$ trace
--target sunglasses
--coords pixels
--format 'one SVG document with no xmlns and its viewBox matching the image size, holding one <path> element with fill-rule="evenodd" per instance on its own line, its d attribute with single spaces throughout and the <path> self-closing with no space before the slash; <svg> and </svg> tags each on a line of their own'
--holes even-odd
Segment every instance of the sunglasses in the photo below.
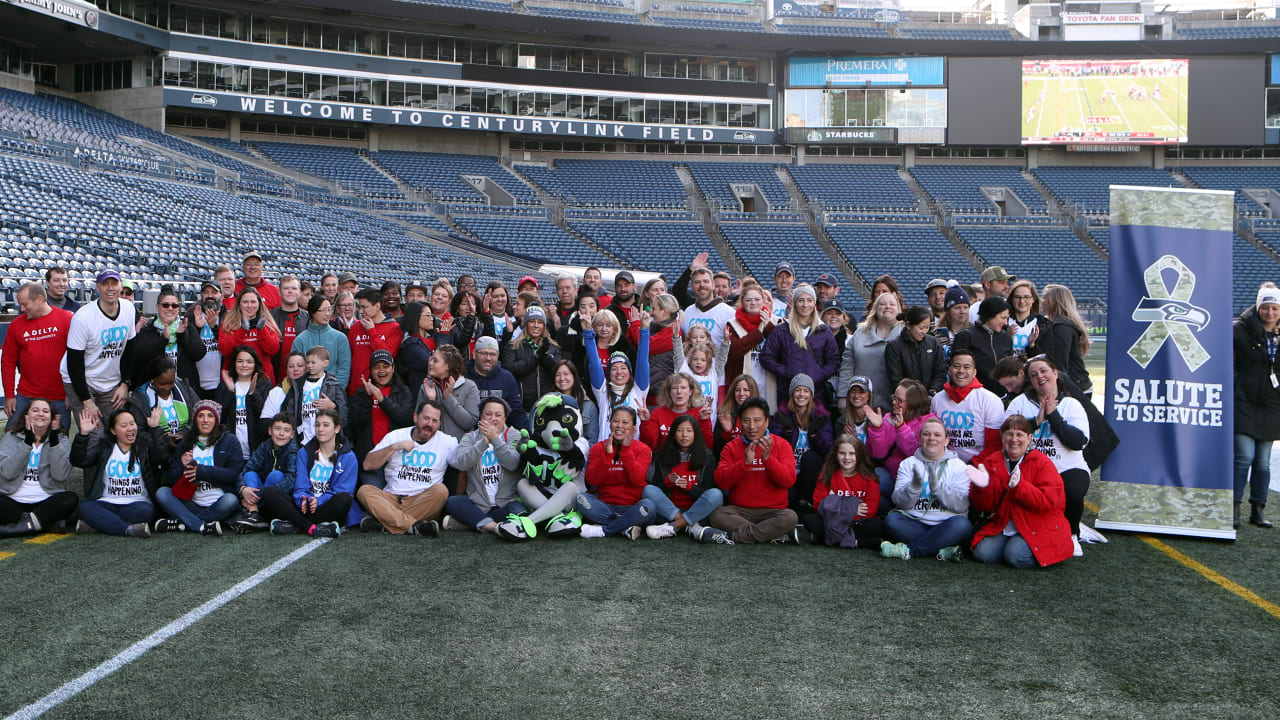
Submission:
<svg viewBox="0 0 1280 720">
<path fill-rule="evenodd" d="M 158 306 L 167 309 L 178 309 L 182 306 L 177 303 L 159 303 Z"/>
</svg>

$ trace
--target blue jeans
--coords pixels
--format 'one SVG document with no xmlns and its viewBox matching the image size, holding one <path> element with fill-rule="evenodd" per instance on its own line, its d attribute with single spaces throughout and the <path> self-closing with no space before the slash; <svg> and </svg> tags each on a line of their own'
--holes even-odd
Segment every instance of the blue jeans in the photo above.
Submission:
<svg viewBox="0 0 1280 720">
<path fill-rule="evenodd" d="M 643 498 L 650 501 L 654 504 L 657 515 L 669 522 L 673 520 L 677 513 L 681 513 L 690 526 L 701 522 L 717 508 L 723 505 L 724 499 L 723 493 L 718 489 L 713 488 L 706 490 L 699 496 L 688 510 L 680 511 L 661 488 L 651 484 L 643 489 Z"/>
<path fill-rule="evenodd" d="M 935 555 L 940 550 L 946 547 L 961 545 L 972 533 L 972 525 L 965 515 L 955 515 L 935 525 L 929 525 L 900 512 L 891 512 L 885 519 L 887 533 L 894 541 L 906 543 L 913 558 Z"/>
<path fill-rule="evenodd" d="M 1038 563 L 1027 542 L 1019 535 L 1007 536 L 1000 533 L 983 539 L 972 549 L 972 553 L 975 558 L 984 563 L 993 564 L 1003 561 L 1011 567 L 1021 569 L 1025 568 L 1038 567 Z"/>
<path fill-rule="evenodd" d="M 1270 479 L 1270 459 L 1273 441 L 1256 439 L 1247 435 L 1237 434 L 1234 437 L 1234 501 L 1238 503 L 1242 502 L 1246 483 L 1251 485 L 1249 501 L 1253 504 L 1266 505 Z M 1250 484 L 1250 470 L 1252 470 L 1252 481 Z"/>
<path fill-rule="evenodd" d="M 500 506 L 493 506 L 486 511 L 481 509 L 468 497 L 464 495 L 452 495 L 445 501 L 444 513 L 453 517 L 463 523 L 477 529 L 488 521 L 503 522 L 509 514 L 523 514 L 529 511 L 522 503 L 516 501 Z"/>
<path fill-rule="evenodd" d="M 60 429 L 69 436 L 72 436 L 72 417 L 65 400 L 57 401 L 50 400 L 50 402 L 53 412 L 60 420 Z M 30 404 L 34 398 L 29 398 L 15 392 L 15 416 L 20 415 Z"/>
<path fill-rule="evenodd" d="M 578 495 L 574 502 L 575 508 L 591 523 L 601 525 L 606 535 L 618 534 L 633 526 L 643 526 L 652 524 L 656 516 L 655 504 L 652 500 L 644 499 L 632 506 L 614 506 L 604 502 L 592 494 L 583 493 Z"/>
<path fill-rule="evenodd" d="M 244 472 L 243 479 L 245 485 L 256 489 L 260 489 L 279 485 L 284 479 L 284 475 L 282 471 L 278 470 L 271 470 L 264 480 L 257 472 L 251 471 Z M 282 488 L 287 490 L 291 493 L 293 489 L 292 487 Z"/>
<path fill-rule="evenodd" d="M 154 516 L 154 509 L 151 502 L 145 500 L 123 505 L 110 503 L 99 500 L 87 500 L 80 503 L 79 510 L 80 518 L 100 532 L 112 535 L 123 536 L 128 526 L 133 524 L 150 522 Z"/>
<path fill-rule="evenodd" d="M 185 527 L 188 532 L 198 532 L 204 523 L 223 520 L 234 512 L 241 505 L 234 494 L 224 492 L 218 500 L 206 507 L 198 505 L 192 500 L 182 500 L 177 498 L 169 487 L 162 487 L 156 491 L 156 499 L 159 505 L 172 517 L 179 520 Z"/>
<path fill-rule="evenodd" d="M 895 479 L 885 467 L 875 467 L 874 472 L 879 482 L 880 492 L 880 502 L 877 515 L 884 519 L 893 507 L 892 495 L 895 484 Z"/>
</svg>

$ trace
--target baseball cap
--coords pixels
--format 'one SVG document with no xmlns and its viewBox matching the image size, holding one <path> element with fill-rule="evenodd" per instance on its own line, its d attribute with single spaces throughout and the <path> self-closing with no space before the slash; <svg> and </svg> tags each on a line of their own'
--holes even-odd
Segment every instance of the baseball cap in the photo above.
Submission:
<svg viewBox="0 0 1280 720">
<path fill-rule="evenodd" d="M 340 284 L 348 282 L 359 282 L 357 276 L 353 272 L 347 271 L 340 274 L 338 278 Z"/>
<path fill-rule="evenodd" d="M 615 285 L 619 282 L 628 282 L 634 284 L 635 282 L 634 277 L 630 271 L 623 270 L 615 274 L 614 281 Z"/>
<path fill-rule="evenodd" d="M 773 276 L 776 277 L 782 272 L 786 272 L 790 274 L 794 277 L 795 275 L 794 269 L 791 263 L 786 261 L 781 261 L 776 264 L 774 269 Z"/>
<path fill-rule="evenodd" d="M 250 250 L 245 253 L 242 259 L 242 262 L 254 257 L 260 261 L 264 259 L 259 252 L 254 250 Z"/>
<path fill-rule="evenodd" d="M 118 281 L 122 281 L 121 276 L 117 270 L 109 268 L 103 270 L 97 275 L 96 282 L 101 283 L 111 279 Z"/>
<path fill-rule="evenodd" d="M 864 389 L 869 393 L 873 392 L 873 384 L 870 378 L 860 375 L 856 375 L 851 378 L 849 387 L 860 387 Z"/>
<path fill-rule="evenodd" d="M 947 288 L 947 283 L 944 279 L 938 278 L 934 278 L 928 282 L 924 290 L 926 295 L 933 289 L 939 287 Z"/>
<path fill-rule="evenodd" d="M 826 285 L 832 287 L 840 287 L 836 278 L 832 273 L 824 272 L 818 276 L 814 284 L 815 286 L 820 285 Z"/>
<path fill-rule="evenodd" d="M 992 266 L 985 269 L 981 274 L 979 282 L 984 283 L 995 281 L 1007 281 L 1011 282 L 1016 280 L 1016 276 L 1009 275 L 1002 266 Z"/>
<path fill-rule="evenodd" d="M 428 292 L 427 288 L 422 282 L 414 280 L 407 283 L 404 289 L 405 293 L 409 291 L 414 289 L 421 290 L 424 292 Z"/>
<path fill-rule="evenodd" d="M 535 288 L 539 286 L 538 280 L 534 277 L 529 275 L 527 275 L 520 278 L 517 284 L 517 288 L 522 285 L 528 283 L 532 283 L 535 287 Z"/>
<path fill-rule="evenodd" d="M 202 291 L 206 288 L 211 288 L 220 292 L 221 291 L 221 287 L 218 283 L 211 279 L 205 279 L 201 284 L 200 290 Z"/>
<path fill-rule="evenodd" d="M 371 354 L 370 361 L 370 368 L 380 362 L 394 366 L 394 357 L 390 351 L 384 349 L 380 349 L 375 351 Z"/>
<path fill-rule="evenodd" d="M 833 298 L 825 301 L 821 304 L 820 315 L 824 314 L 830 310 L 836 310 L 844 314 L 845 310 L 842 304 L 838 299 Z"/>
</svg>

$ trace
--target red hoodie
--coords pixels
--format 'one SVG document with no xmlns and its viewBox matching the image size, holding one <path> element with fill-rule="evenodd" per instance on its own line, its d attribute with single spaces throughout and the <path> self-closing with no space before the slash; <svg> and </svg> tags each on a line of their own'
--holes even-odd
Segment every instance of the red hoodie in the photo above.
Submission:
<svg viewBox="0 0 1280 720">
<path fill-rule="evenodd" d="M 354 395 L 362 386 L 361 378 L 368 375 L 370 359 L 374 351 L 381 349 L 388 350 L 394 358 L 398 353 L 403 336 L 403 332 L 398 322 L 391 318 L 386 317 L 374 326 L 371 330 L 366 330 L 358 318 L 347 333 L 351 348 L 351 375 L 347 390 L 348 395 Z"/>
<path fill-rule="evenodd" d="M 588 489 L 602 501 L 610 505 L 629 506 L 639 503 L 642 498 L 642 493 L 647 484 L 647 475 L 652 455 L 648 445 L 635 442 L 622 446 L 614 453 L 608 453 L 605 448 L 608 439 L 595 444 L 590 451 L 585 477 Z"/>
<path fill-rule="evenodd" d="M 640 429 L 640 438 L 652 451 L 657 451 L 668 436 L 671 427 L 679 416 L 688 415 L 694 418 L 698 423 L 707 447 L 712 448 L 714 439 L 712 425 L 710 419 L 699 419 L 699 408 L 692 408 L 684 412 L 679 413 L 666 406 L 658 406 L 651 411 L 650 419 L 642 423 Z"/>
<path fill-rule="evenodd" d="M 770 508 L 783 509 L 788 506 L 788 490 L 796 481 L 796 469 L 793 449 L 785 439 L 771 433 L 772 445 L 768 459 L 762 459 L 758 454 L 754 463 L 748 464 L 746 460 L 746 442 L 742 437 L 729 442 L 722 451 L 714 476 L 715 484 L 726 494 L 726 504 L 750 508 Z"/>
<path fill-rule="evenodd" d="M 241 328 L 232 332 L 222 329 L 219 334 L 219 350 L 224 360 L 224 368 L 234 372 L 232 365 L 232 352 L 236 346 L 245 345 L 253 348 L 258 355 L 262 365 L 263 374 L 275 385 L 274 359 L 280 348 L 280 336 L 266 324 L 254 329 Z"/>
<path fill-rule="evenodd" d="M 829 484 L 824 484 L 820 481 L 816 484 L 813 497 L 813 503 L 816 508 L 829 494 L 860 498 L 867 507 L 867 514 L 863 517 L 872 517 L 876 515 L 880 501 L 880 495 L 879 484 L 876 478 L 862 475 L 847 477 L 837 470 L 830 479 Z"/>
</svg>

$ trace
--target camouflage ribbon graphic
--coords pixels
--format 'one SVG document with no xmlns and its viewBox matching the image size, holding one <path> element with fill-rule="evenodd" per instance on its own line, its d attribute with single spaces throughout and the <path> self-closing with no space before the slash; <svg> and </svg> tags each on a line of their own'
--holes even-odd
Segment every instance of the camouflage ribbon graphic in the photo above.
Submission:
<svg viewBox="0 0 1280 720">
<path fill-rule="evenodd" d="M 1196 338 L 1191 328 L 1201 331 L 1209 324 L 1210 316 L 1205 309 L 1189 304 L 1197 282 L 1194 273 L 1174 255 L 1164 255 L 1144 271 L 1147 294 L 1133 311 L 1131 319 L 1150 323 L 1148 327 L 1127 352 L 1144 370 L 1155 357 L 1167 339 L 1171 339 L 1184 360 L 1193 372 L 1210 359 L 1210 355 Z M 1178 274 L 1172 290 L 1167 289 L 1162 272 L 1167 269 L 1175 270 Z"/>
</svg>

